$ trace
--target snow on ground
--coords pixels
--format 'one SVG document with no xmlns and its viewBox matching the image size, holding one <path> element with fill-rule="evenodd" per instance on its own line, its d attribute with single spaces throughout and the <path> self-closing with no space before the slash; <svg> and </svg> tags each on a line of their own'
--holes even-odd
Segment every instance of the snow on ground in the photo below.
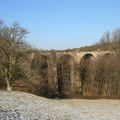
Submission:
<svg viewBox="0 0 120 120">
<path fill-rule="evenodd" d="M 71 99 L 57 100 L 53 100 L 45 98 L 30 94 L 21 92 L 10 92 L 0 91 L 0 120 L 120 120 L 120 100 L 104 100 L 102 99 L 98 100 L 94 100 L 76 99 Z"/>
</svg>

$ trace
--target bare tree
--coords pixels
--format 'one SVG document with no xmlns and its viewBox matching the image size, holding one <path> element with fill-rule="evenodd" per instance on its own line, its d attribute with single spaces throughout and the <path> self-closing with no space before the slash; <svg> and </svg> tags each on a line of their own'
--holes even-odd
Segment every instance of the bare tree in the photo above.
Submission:
<svg viewBox="0 0 120 120">
<path fill-rule="evenodd" d="M 3 22 L 0 22 L 0 70 L 3 77 L 4 80 L 5 78 L 7 85 L 7 90 L 12 90 L 12 83 L 15 78 L 16 74 L 16 68 L 19 68 L 22 60 L 23 60 L 23 55 L 25 54 L 21 54 L 26 50 L 26 45 L 24 41 L 23 40 L 28 32 L 27 31 L 27 30 L 23 28 L 17 23 L 16 22 L 10 26 L 5 25 Z"/>
<path fill-rule="evenodd" d="M 112 40 L 115 41 L 120 42 L 120 28 L 118 29 L 115 30 L 115 32 L 114 30 L 112 34 L 113 38 Z"/>
</svg>

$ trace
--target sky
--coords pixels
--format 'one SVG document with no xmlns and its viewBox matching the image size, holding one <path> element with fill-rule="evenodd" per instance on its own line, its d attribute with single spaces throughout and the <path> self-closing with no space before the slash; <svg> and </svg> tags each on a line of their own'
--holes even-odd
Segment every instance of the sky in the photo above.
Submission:
<svg viewBox="0 0 120 120">
<path fill-rule="evenodd" d="M 10 24 L 14 22 L 15 21 L 19 22 L 21 26 L 26 28 L 29 32 L 26 39 L 33 47 L 40 49 L 50 50 L 51 49 L 61 49 L 78 48 L 82 46 L 90 45 L 96 43 L 101 37 L 104 33 L 106 31 L 112 31 L 115 29 L 120 27 L 120 0 L 0 0 L 0 20 L 3 20 L 6 24 Z"/>
</svg>

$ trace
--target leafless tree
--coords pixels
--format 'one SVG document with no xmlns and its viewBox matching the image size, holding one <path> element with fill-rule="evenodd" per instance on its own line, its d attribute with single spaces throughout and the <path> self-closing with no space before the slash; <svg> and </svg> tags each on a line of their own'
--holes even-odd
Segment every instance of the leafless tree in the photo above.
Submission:
<svg viewBox="0 0 120 120">
<path fill-rule="evenodd" d="M 17 23 L 16 22 L 10 26 L 5 25 L 3 22 L 0 22 L 0 70 L 3 77 L 4 80 L 5 78 L 7 85 L 7 90 L 12 90 L 12 82 L 15 78 L 17 74 L 20 69 L 21 63 L 22 63 L 24 54 L 26 49 L 26 45 L 24 41 L 23 40 L 28 32 L 27 31 L 27 30 L 23 28 Z M 15 70 L 18 69 L 18 71 Z"/>
</svg>

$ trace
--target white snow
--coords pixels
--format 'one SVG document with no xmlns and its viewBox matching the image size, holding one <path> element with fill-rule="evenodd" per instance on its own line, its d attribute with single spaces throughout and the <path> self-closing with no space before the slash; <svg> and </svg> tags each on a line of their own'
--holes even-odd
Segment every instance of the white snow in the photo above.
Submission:
<svg viewBox="0 0 120 120">
<path fill-rule="evenodd" d="M 31 94 L 20 92 L 14 92 L 0 91 L 0 120 L 120 120 L 120 100 L 105 100 L 101 99 L 97 100 L 75 99 L 71 99 L 53 100 L 41 97 Z"/>
</svg>

